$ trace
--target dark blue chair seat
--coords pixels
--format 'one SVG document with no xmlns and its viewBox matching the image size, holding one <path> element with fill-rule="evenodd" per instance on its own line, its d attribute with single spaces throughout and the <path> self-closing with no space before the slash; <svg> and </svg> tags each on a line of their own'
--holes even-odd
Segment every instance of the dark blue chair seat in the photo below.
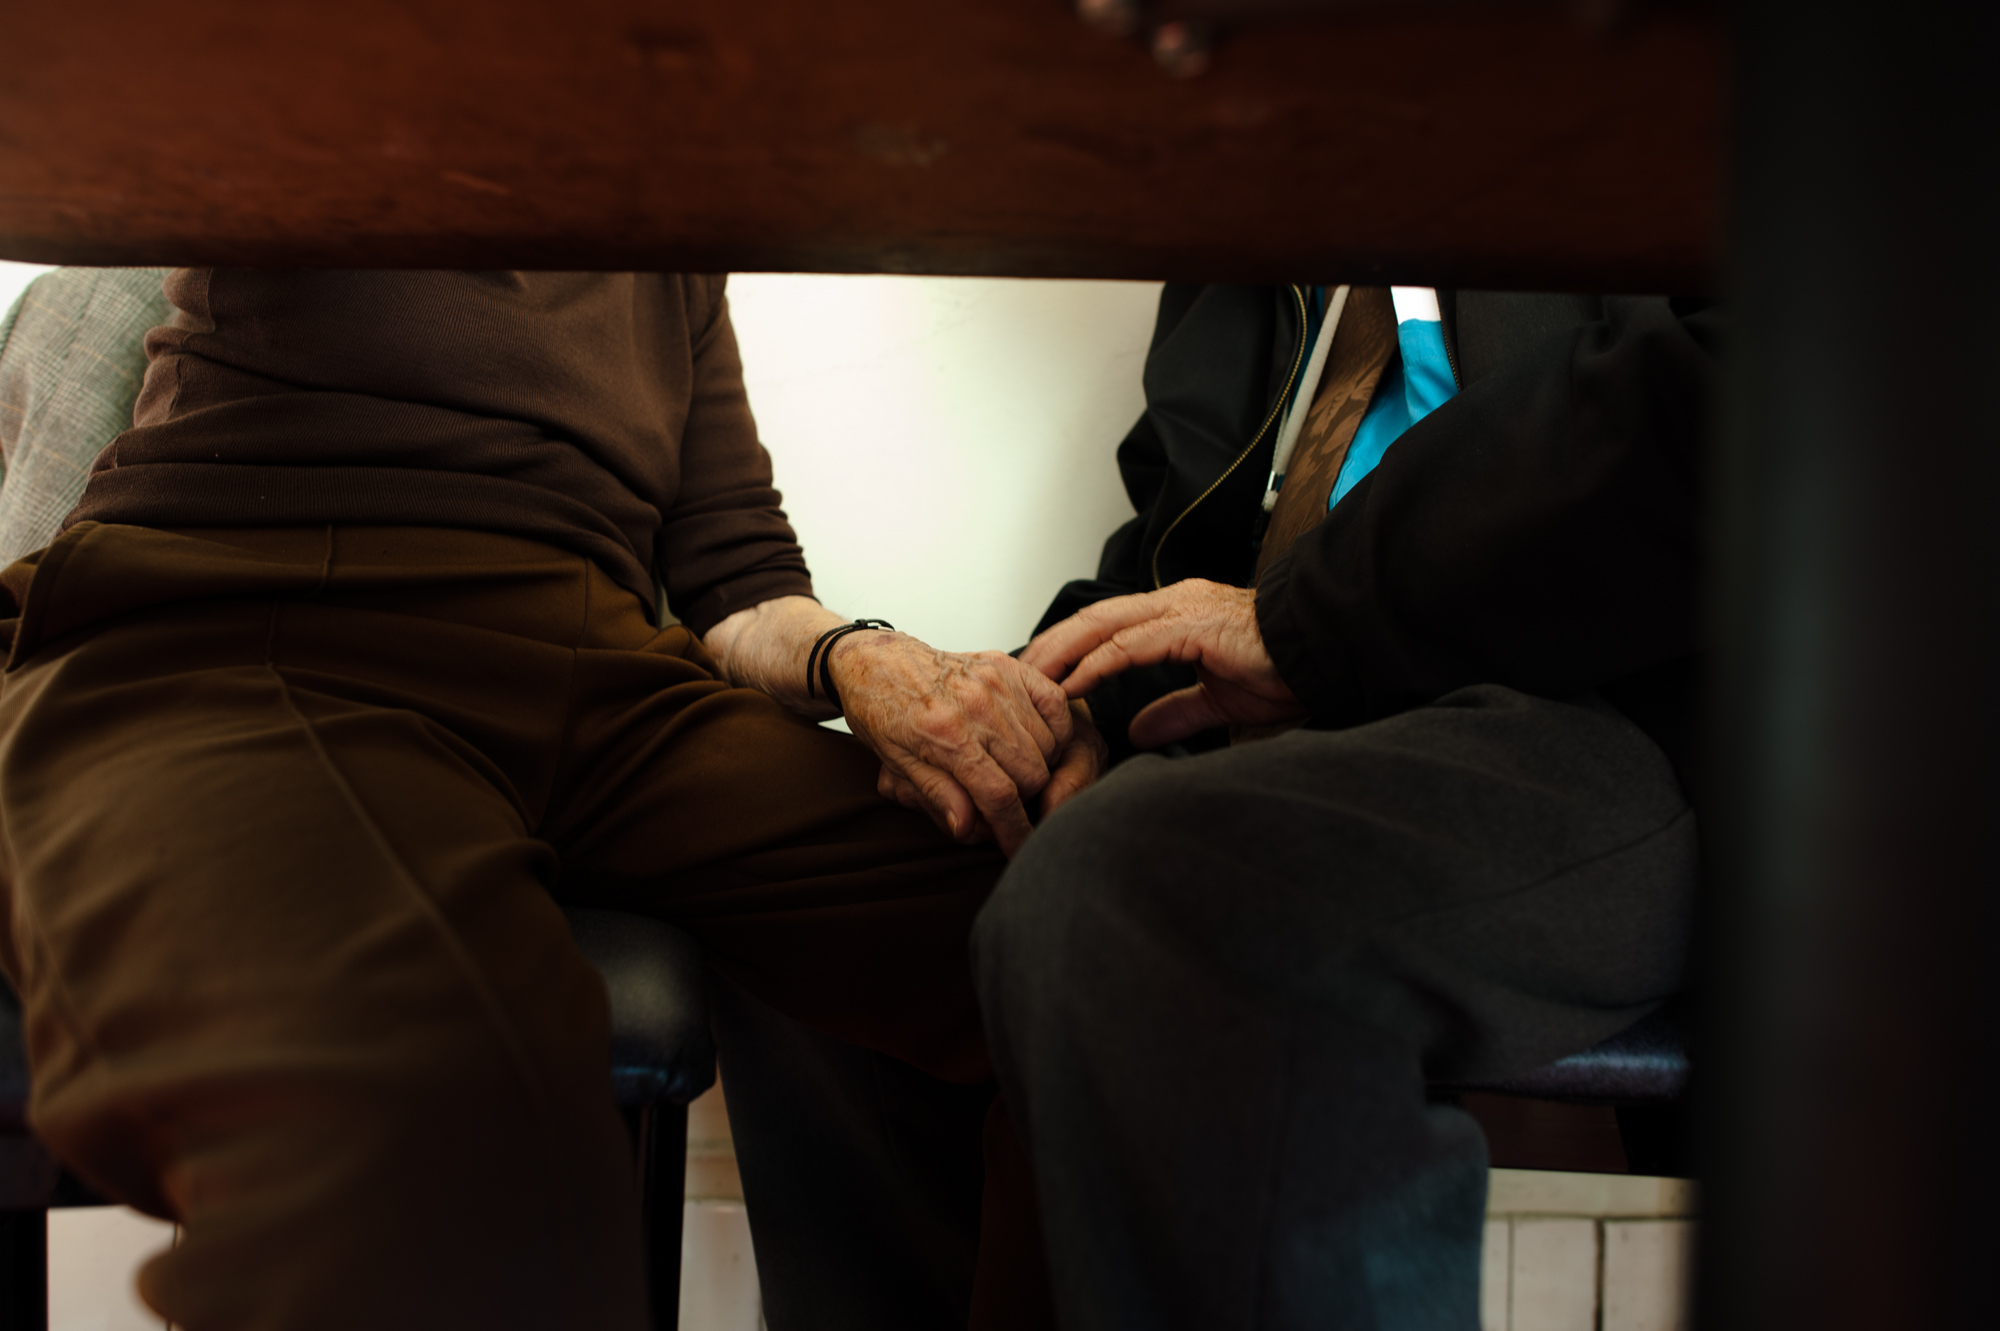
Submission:
<svg viewBox="0 0 2000 1331">
<path fill-rule="evenodd" d="M 1681 1027 L 1672 1010 L 1662 1010 L 1593 1048 L 1524 1074 L 1484 1081 L 1432 1085 L 1432 1095 L 1457 1102 L 1481 1123 L 1495 1167 L 1698 1177 L 1699 1154 L 1686 1099 L 1691 1068 Z"/>
<path fill-rule="evenodd" d="M 1677 1021 L 1667 1012 L 1659 1011 L 1596 1047 L 1524 1075 L 1489 1082 L 1453 1084 L 1450 1089 L 1484 1091 L 1538 1099 L 1615 1106 L 1649 1106 L 1679 1102 L 1685 1093 L 1690 1071 L 1683 1036 Z"/>
<path fill-rule="evenodd" d="M 618 912 L 576 909 L 567 913 L 578 946 L 606 982 L 612 1017 L 611 1085 L 632 1131 L 646 1232 L 645 1241 L 655 1328 L 672 1331 L 677 1322 L 687 1105 L 715 1081 L 715 1056 L 708 1015 L 706 971 L 700 947 L 690 936 L 658 921 Z M 45 1331 L 47 1323 L 47 1212 L 52 1206 L 104 1204 L 64 1171 L 24 1127 L 29 1084 L 19 1009 L 10 993 L 0 985 L 0 1331 Z"/>
</svg>

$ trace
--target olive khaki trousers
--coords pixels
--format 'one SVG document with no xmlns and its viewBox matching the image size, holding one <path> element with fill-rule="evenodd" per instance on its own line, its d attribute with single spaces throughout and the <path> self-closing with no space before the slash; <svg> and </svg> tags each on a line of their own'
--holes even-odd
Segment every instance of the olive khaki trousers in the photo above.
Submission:
<svg viewBox="0 0 2000 1331">
<path fill-rule="evenodd" d="M 31 1125 L 63 1160 L 106 1194 L 185 1227 L 181 1243 L 142 1269 L 141 1295 L 185 1331 L 244 1328 L 629 1330 L 646 1316 L 630 1155 L 609 1090 L 605 991 L 572 945 L 559 907 L 581 903 L 645 912 L 689 929 L 730 983 L 822 1034 L 895 1058 L 943 1082 L 975 1085 L 991 1077 L 967 970 L 967 930 L 1003 864 L 992 850 L 961 847 L 875 793 L 876 759 L 857 741 L 800 720 L 763 694 L 726 685 L 691 632 L 652 626 L 643 605 L 581 557 L 503 535 L 415 527 L 167 531 L 83 524 L 0 576 L 16 607 L 0 703 L 0 961 L 22 1000 L 34 1079 Z"/>
</svg>

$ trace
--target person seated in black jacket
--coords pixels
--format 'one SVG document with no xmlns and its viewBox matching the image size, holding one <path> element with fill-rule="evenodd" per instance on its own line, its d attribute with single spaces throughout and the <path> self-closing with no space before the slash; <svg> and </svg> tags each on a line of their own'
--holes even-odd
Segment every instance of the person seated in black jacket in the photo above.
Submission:
<svg viewBox="0 0 2000 1331">
<path fill-rule="evenodd" d="M 1681 986 L 1700 863 L 1688 746 L 1698 636 L 1698 509 L 1722 311 L 1694 301 L 1365 288 L 1167 287 L 1144 374 L 1147 408 L 1118 455 L 1138 515 L 1108 540 L 1097 578 L 1063 588 L 1023 657 L 1087 701 L 1117 758 L 1145 751 L 1046 820 L 1012 864 L 974 929 L 975 972 L 1008 1111 L 1034 1159 L 1055 1306 L 1066 1328 L 1475 1328 L 1487 1151 L 1477 1125 L 1459 1109 L 1427 1101 L 1426 1081 L 1483 1081 L 1522 1073 L 1601 1042 L 1663 1004 Z"/>
</svg>

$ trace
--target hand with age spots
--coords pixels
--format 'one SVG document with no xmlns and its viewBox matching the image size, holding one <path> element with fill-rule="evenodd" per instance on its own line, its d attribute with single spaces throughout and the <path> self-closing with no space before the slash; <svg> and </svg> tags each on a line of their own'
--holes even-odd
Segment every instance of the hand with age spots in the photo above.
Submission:
<svg viewBox="0 0 2000 1331">
<path fill-rule="evenodd" d="M 1010 858 L 1033 830 L 1026 802 L 1039 796 L 1038 813 L 1045 815 L 1096 779 L 1107 751 L 1083 707 L 1072 704 L 1046 676 L 1001 653 L 950 654 L 899 633 L 871 632 L 851 634 L 835 645 L 831 669 L 851 729 L 883 759 L 878 788 L 884 796 L 929 816 L 962 843 L 993 839 Z"/>
<path fill-rule="evenodd" d="M 1198 683 L 1155 700 L 1133 717 L 1129 738 L 1137 749 L 1154 748 L 1223 724 L 1263 728 L 1303 720 L 1306 710 L 1280 676 L 1264 644 L 1256 618 L 1255 591 L 1192 578 L 1152 593 L 1112 598 L 1089 606 L 1035 638 L 1020 659 L 1062 684 L 1071 698 L 1086 696 L 1103 679 L 1131 668 L 1172 661 L 1195 665 Z"/>
<path fill-rule="evenodd" d="M 965 654 L 940 651 L 907 634 L 865 629 L 834 641 L 826 664 L 851 729 L 883 761 L 877 787 L 884 796 L 925 814 L 961 842 L 995 840 L 1011 858 L 1032 831 L 1026 801 L 1037 799 L 1044 815 L 1093 782 L 1108 753 L 1082 705 L 1071 702 L 1047 676 L 999 652 Z M 836 715 L 834 704 L 806 685 L 804 667 L 819 636 L 850 622 L 810 597 L 788 595 L 733 613 L 709 629 L 703 640 L 728 682 L 765 691 L 799 715 L 817 720 Z"/>
<path fill-rule="evenodd" d="M 1091 720 L 1087 704 L 1079 699 L 1068 702 L 1073 725 L 1072 738 L 1054 755 L 1048 782 L 1042 789 L 1036 807 L 1037 822 L 1095 782 L 1107 764 L 1110 750 Z M 920 790 L 904 775 L 885 761 L 877 785 L 883 795 L 911 809 L 937 815 Z M 989 839 L 996 835 L 982 815 L 977 820 L 970 839 Z M 947 831 L 953 830 L 947 822 L 940 821 Z"/>
</svg>

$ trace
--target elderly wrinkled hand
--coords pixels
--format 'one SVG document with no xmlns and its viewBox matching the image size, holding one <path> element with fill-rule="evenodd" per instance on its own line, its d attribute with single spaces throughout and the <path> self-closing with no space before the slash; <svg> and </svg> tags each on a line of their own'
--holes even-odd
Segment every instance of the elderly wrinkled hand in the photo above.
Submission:
<svg viewBox="0 0 2000 1331">
<path fill-rule="evenodd" d="M 1059 749 L 1052 761 L 1050 775 L 1037 800 L 1037 813 L 1042 819 L 1096 781 L 1109 761 L 1109 748 L 1092 722 L 1086 702 L 1072 699 L 1069 703 L 1074 727 L 1069 741 Z M 908 778 L 885 761 L 878 780 L 879 793 L 914 810 L 939 818 L 934 806 Z M 982 815 L 971 832 L 974 840 L 997 837 Z"/>
<path fill-rule="evenodd" d="M 1104 679 L 1132 668 L 1172 661 L 1195 665 L 1198 683 L 1153 701 L 1133 718 L 1129 737 L 1136 748 L 1153 748 L 1220 725 L 1269 726 L 1303 719 L 1307 712 L 1280 676 L 1263 642 L 1255 615 L 1255 591 L 1192 578 L 1151 593 L 1114 598 L 1093 604 L 1038 636 L 1020 659 L 1063 685 L 1068 697 L 1084 697 Z"/>
<path fill-rule="evenodd" d="M 1011 857 L 1032 831 L 1027 802 L 1038 798 L 1044 814 L 1094 781 L 1108 753 L 1083 706 L 1075 705 L 1047 675 L 999 652 L 959 653 L 940 651 L 907 634 L 871 627 L 857 628 L 810 597 L 787 595 L 735 612 L 711 627 L 702 639 L 729 683 L 760 689 L 801 715 L 818 721 L 844 711 L 852 731 L 883 761 L 877 787 L 886 796 L 925 813 L 960 841 L 994 840 Z M 824 670 L 839 698 L 838 705 L 807 678 L 809 666 Z M 835 630 L 843 630 L 816 662 L 813 648 Z"/>
<path fill-rule="evenodd" d="M 929 814 L 957 839 L 968 842 L 991 837 L 1011 857 L 1033 829 L 1025 802 L 1054 788 L 1072 793 L 1093 741 L 1101 753 L 1102 745 L 1084 717 L 1088 739 L 1079 744 L 1079 728 L 1065 692 L 1041 673 L 1000 652 L 947 653 L 899 632 L 862 632 L 836 642 L 830 667 L 850 728 L 883 759 L 880 789 L 885 796 Z"/>
</svg>

